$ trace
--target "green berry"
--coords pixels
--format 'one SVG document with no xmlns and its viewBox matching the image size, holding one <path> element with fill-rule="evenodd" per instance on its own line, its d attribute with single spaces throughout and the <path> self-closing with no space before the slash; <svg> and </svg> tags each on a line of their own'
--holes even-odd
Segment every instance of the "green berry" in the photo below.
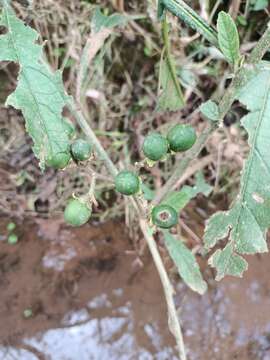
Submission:
<svg viewBox="0 0 270 360">
<path fill-rule="evenodd" d="M 166 139 L 161 134 L 157 133 L 152 133 L 148 135 L 147 135 L 144 141 L 143 145 L 143 149 L 142 149 L 145 156 L 149 159 L 155 161 L 157 161 L 163 158 L 166 154 L 168 150 L 168 143 Z"/>
<path fill-rule="evenodd" d="M 167 141 L 168 139 L 170 149 L 175 152 L 179 152 L 186 151 L 192 147 L 196 141 L 196 133 L 194 129 L 191 125 L 187 125 L 177 124 L 179 125 L 175 125 L 172 129 L 171 128 L 167 135 Z"/>
<path fill-rule="evenodd" d="M 8 238 L 8 244 L 12 245 L 17 244 L 18 240 L 18 236 L 15 234 L 13 233 L 9 235 Z"/>
<path fill-rule="evenodd" d="M 122 194 L 127 195 L 133 195 L 135 194 L 139 191 L 140 187 L 140 181 L 138 175 L 130 171 L 122 171 L 116 176 L 115 181 L 115 186 L 117 191 Z"/>
<path fill-rule="evenodd" d="M 89 159 L 90 156 L 92 151 L 92 145 L 88 142 L 82 139 L 76 139 L 71 146 L 71 152 L 74 159 L 78 161 L 84 161 L 88 159 Z"/>
<path fill-rule="evenodd" d="M 88 222 L 91 216 L 92 211 L 82 200 L 78 199 L 72 199 L 74 198 L 70 199 L 64 211 L 64 218 L 66 222 L 67 223 L 73 226 L 79 226 L 83 225 Z"/>
<path fill-rule="evenodd" d="M 71 157 L 70 153 L 62 152 L 56 154 L 55 155 L 48 158 L 46 162 L 46 165 L 52 167 L 56 169 L 61 169 L 65 168 L 68 164 L 71 158 Z"/>
<path fill-rule="evenodd" d="M 7 228 L 8 232 L 12 232 L 16 227 L 16 224 L 13 222 L 9 222 L 7 226 Z"/>
<path fill-rule="evenodd" d="M 165 205 L 161 204 L 154 207 L 151 214 L 153 224 L 154 224 L 161 228 L 168 229 L 174 226 L 178 223 L 178 215 L 176 211 L 173 207 L 163 204 Z"/>
</svg>

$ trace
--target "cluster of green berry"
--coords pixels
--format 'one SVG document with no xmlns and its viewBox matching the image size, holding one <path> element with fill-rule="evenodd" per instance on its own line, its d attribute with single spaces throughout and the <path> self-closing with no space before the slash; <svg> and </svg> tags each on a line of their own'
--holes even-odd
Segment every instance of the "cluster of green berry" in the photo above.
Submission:
<svg viewBox="0 0 270 360">
<path fill-rule="evenodd" d="M 165 159 L 168 152 L 181 152 L 189 150 L 193 146 L 196 141 L 196 133 L 192 126 L 177 124 L 168 133 L 166 137 L 164 137 L 159 133 L 152 133 L 146 136 L 143 145 L 142 150 L 145 156 L 149 161 L 154 162 Z M 64 217 L 66 222 L 74 226 L 79 226 L 84 224 L 90 219 L 92 211 L 88 201 L 83 198 L 72 198 L 69 202 L 64 211 Z M 115 178 L 115 189 L 120 193 L 127 196 L 134 195 L 140 191 L 140 186 L 141 182 L 139 176 L 134 172 L 126 170 L 122 170 Z M 152 223 L 159 227 L 168 229 L 177 224 L 178 220 L 178 215 L 175 209 L 169 205 L 161 204 L 153 207 L 151 214 Z M 81 161 L 87 159 L 80 155 L 84 152 L 84 147 L 80 145 L 76 145 L 76 148 L 72 147 L 72 154 L 76 159 Z"/>
<path fill-rule="evenodd" d="M 193 146 L 196 141 L 196 133 L 193 127 L 189 125 L 183 125 L 179 124 L 172 127 L 165 138 L 159 133 L 152 133 L 146 136 L 143 145 L 142 150 L 147 159 L 154 162 L 165 159 L 168 152 L 183 152 L 188 150 Z M 178 215 L 175 209 L 169 205 L 161 204 L 152 208 L 151 217 L 152 223 L 161 228 L 167 229 L 176 225 L 178 221 Z M 133 172 L 124 170 L 116 176 L 115 183 L 116 190 L 122 194 L 127 195 L 135 195 L 140 189 L 140 181 L 138 175 Z"/>
<path fill-rule="evenodd" d="M 47 160 L 46 165 L 57 169 L 63 169 L 67 166 L 71 159 L 72 158 L 75 162 L 79 162 L 88 160 L 90 158 L 92 151 L 92 146 L 90 143 L 83 139 L 77 139 L 71 144 L 70 148 L 70 152 L 69 153 L 63 152 L 64 153 L 59 153 L 48 159 Z"/>
</svg>

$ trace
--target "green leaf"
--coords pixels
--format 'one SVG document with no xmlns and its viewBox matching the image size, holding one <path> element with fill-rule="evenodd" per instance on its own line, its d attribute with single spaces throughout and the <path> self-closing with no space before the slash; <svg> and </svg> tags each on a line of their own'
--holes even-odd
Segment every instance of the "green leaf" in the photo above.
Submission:
<svg viewBox="0 0 270 360">
<path fill-rule="evenodd" d="M 224 55 L 228 61 L 228 62 L 232 64 L 237 65 L 240 57 L 239 42 L 239 37 L 236 25 L 230 15 L 222 11 L 218 15 L 217 27 L 218 31 L 218 36 L 219 46 Z"/>
<path fill-rule="evenodd" d="M 163 3 L 163 0 L 158 0 L 157 11 L 157 16 L 159 20 L 162 20 L 164 15 L 165 7 Z"/>
<path fill-rule="evenodd" d="M 234 259 L 240 262 L 238 254 L 250 254 L 267 252 L 266 232 L 270 225 L 270 159 L 269 155 L 270 141 L 270 63 L 262 63 L 256 69 L 251 77 L 237 95 L 237 99 L 245 105 L 250 112 L 241 121 L 249 136 L 249 141 L 250 151 L 242 174 L 240 192 L 235 202 L 229 211 L 219 212 L 213 215 L 208 222 L 204 238 L 206 248 L 210 249 L 216 245 L 218 241 L 227 237 L 229 238 L 230 249 L 233 249 Z M 210 261 L 217 269 L 220 279 L 226 274 L 238 273 L 233 268 L 234 264 L 228 263 L 225 268 L 223 262 L 229 249 L 225 248 L 224 250 L 218 252 L 218 257 L 215 253 Z M 244 263 L 242 258 L 242 264 L 239 268 L 244 268 Z"/>
<path fill-rule="evenodd" d="M 198 292 L 200 294 L 204 294 L 207 289 L 207 284 L 203 279 L 198 265 L 195 257 L 190 250 L 186 247 L 182 241 L 177 239 L 167 231 L 162 231 L 164 235 L 165 243 L 167 249 L 178 270 L 179 274 L 187 285 L 194 291 Z"/>
<path fill-rule="evenodd" d="M 242 277 L 243 272 L 247 270 L 248 265 L 245 259 L 238 255 L 234 253 L 233 244 L 229 243 L 223 250 L 217 250 L 214 254 L 209 260 L 209 264 L 213 267 L 217 267 L 217 271 L 216 280 L 218 281 L 222 279 L 226 275 L 230 275 L 235 276 Z"/>
<path fill-rule="evenodd" d="M 217 33 L 215 29 L 214 29 L 199 15 L 183 0 L 160 0 L 159 7 L 159 14 L 162 15 L 165 9 L 169 11 L 180 19 L 193 29 L 198 32 L 203 36 L 211 43 L 216 46 L 218 46 Z"/>
<path fill-rule="evenodd" d="M 162 55 L 160 63 L 159 81 L 161 88 L 161 92 L 158 99 L 157 111 L 167 111 L 165 110 L 175 111 L 180 110 L 185 104 L 181 88 L 179 82 L 179 80 L 176 75 L 175 67 L 173 58 L 170 55 L 170 60 Z"/>
<path fill-rule="evenodd" d="M 18 63 L 20 66 L 17 88 L 7 99 L 6 105 L 11 105 L 17 109 L 21 110 L 26 121 L 26 128 L 33 140 L 34 144 L 33 150 L 35 154 L 40 160 L 40 165 L 43 169 L 46 161 L 61 153 L 69 153 L 69 127 L 62 115 L 62 111 L 67 99 L 62 82 L 62 75 L 60 72 L 52 73 L 48 67 L 42 60 L 42 47 L 36 43 L 39 36 L 38 33 L 29 27 L 24 25 L 22 21 L 18 19 L 6 0 L 0 1 L 3 6 L 0 24 L 7 29 L 7 33 L 0 37 L 0 61 L 12 61 Z"/>
<path fill-rule="evenodd" d="M 250 4 L 253 5 L 253 10 L 256 11 L 260 11 L 265 9 L 268 5 L 268 0 L 252 0 Z"/>
<path fill-rule="evenodd" d="M 176 191 L 170 192 L 167 196 L 162 202 L 162 204 L 170 205 L 171 206 L 178 212 L 184 208 L 190 201 L 192 198 L 196 197 L 199 193 L 203 193 L 206 196 L 208 196 L 212 190 L 212 187 L 206 183 L 202 173 L 197 173 L 196 176 L 196 182 L 195 186 L 192 187 L 188 186 L 183 186 L 181 190 L 180 191 Z"/>
<path fill-rule="evenodd" d="M 208 100 L 208 101 L 202 104 L 201 103 L 200 109 L 201 113 L 208 119 L 212 121 L 219 121 L 220 116 L 219 113 L 219 109 L 217 104 L 211 100 Z"/>
<path fill-rule="evenodd" d="M 152 201 L 154 199 L 155 195 L 155 191 L 150 188 L 150 187 L 143 183 L 141 183 L 141 189 L 143 193 L 144 198 L 148 201 Z"/>
<path fill-rule="evenodd" d="M 112 29 L 113 27 L 126 25 L 127 21 L 128 21 L 128 17 L 121 14 L 115 13 L 109 16 L 103 15 L 99 7 L 97 7 L 92 18 L 91 26 L 92 32 L 96 33 L 100 32 L 103 28 Z"/>
</svg>

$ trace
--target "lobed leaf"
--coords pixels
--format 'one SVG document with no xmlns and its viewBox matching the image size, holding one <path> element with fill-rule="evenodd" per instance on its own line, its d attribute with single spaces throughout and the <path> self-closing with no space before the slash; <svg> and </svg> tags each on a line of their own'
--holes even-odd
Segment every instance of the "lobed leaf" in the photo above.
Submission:
<svg viewBox="0 0 270 360">
<path fill-rule="evenodd" d="M 224 55 L 229 62 L 230 63 L 235 65 L 238 63 L 240 56 L 240 50 L 239 37 L 236 25 L 230 15 L 222 11 L 218 15 L 217 27 L 218 33 L 218 38 L 219 46 Z"/>
<path fill-rule="evenodd" d="M 6 105 L 11 105 L 17 109 L 22 111 L 26 122 L 26 128 L 34 142 L 33 150 L 35 154 L 40 160 L 41 167 L 44 168 L 46 162 L 54 158 L 60 154 L 69 154 L 69 138 L 70 126 L 65 120 L 62 115 L 62 111 L 67 99 L 62 81 L 62 74 L 59 72 L 53 73 L 49 68 L 42 60 L 42 47 L 36 43 L 39 36 L 37 32 L 18 19 L 9 4 L 8 0 L 1 0 L 0 4 L 3 6 L 0 22 L 0 25 L 7 29 L 7 33 L 0 37 L 0 61 L 12 61 L 20 64 L 17 89 L 7 98 Z"/>
<path fill-rule="evenodd" d="M 197 292 L 201 294 L 205 293 L 207 289 L 207 284 L 203 279 L 198 265 L 195 257 L 189 249 L 185 245 L 182 241 L 177 239 L 167 231 L 163 231 L 166 246 L 170 255 L 176 266 L 180 275 L 184 281 L 192 290 Z"/>
<path fill-rule="evenodd" d="M 266 232 L 270 225 L 270 159 L 269 155 L 270 141 L 270 125 L 269 121 L 270 113 L 270 64 L 265 62 L 257 66 L 251 77 L 237 95 L 238 100 L 244 104 L 250 112 L 242 119 L 241 123 L 249 134 L 249 140 L 250 152 L 245 164 L 241 179 L 240 192 L 235 202 L 229 211 L 219 212 L 213 215 L 208 222 L 205 233 L 204 240 L 206 248 L 210 249 L 216 245 L 218 241 L 227 237 L 229 238 L 229 244 L 223 250 L 219 250 L 210 258 L 209 263 L 217 268 L 218 273 L 217 278 L 220 279 L 227 274 L 232 274 L 240 276 L 247 267 L 244 259 L 238 255 L 245 254 L 250 254 L 267 252 Z M 223 259 L 230 259 L 230 262 Z"/>
</svg>

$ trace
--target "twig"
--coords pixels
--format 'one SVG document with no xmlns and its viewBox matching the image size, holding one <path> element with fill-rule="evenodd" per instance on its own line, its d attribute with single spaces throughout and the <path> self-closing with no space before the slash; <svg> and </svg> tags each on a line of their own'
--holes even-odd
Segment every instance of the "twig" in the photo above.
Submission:
<svg viewBox="0 0 270 360">
<path fill-rule="evenodd" d="M 186 360 L 186 358 L 182 334 L 179 320 L 173 298 L 173 289 L 159 253 L 149 228 L 145 219 L 145 208 L 141 199 L 137 196 L 129 198 L 133 205 L 140 219 L 140 227 L 152 255 L 160 277 L 163 287 L 167 304 L 169 317 L 169 325 L 178 345 L 180 357 L 181 360 Z M 74 100 L 72 98 L 68 104 L 78 123 L 83 131 L 94 146 L 99 156 L 104 162 L 110 174 L 114 177 L 119 172 L 110 159 L 102 145 L 91 128 L 81 111 L 75 104 Z"/>
<path fill-rule="evenodd" d="M 182 360 L 186 360 L 186 356 L 184 344 L 183 337 L 179 321 L 178 316 L 173 297 L 174 293 L 174 290 L 171 284 L 166 271 L 158 250 L 156 243 L 152 235 L 152 232 L 149 227 L 145 219 L 140 219 L 140 226 L 145 238 L 159 274 L 162 284 L 167 304 L 168 310 L 168 321 L 170 330 L 176 339 L 178 347 L 180 359 Z"/>
</svg>

